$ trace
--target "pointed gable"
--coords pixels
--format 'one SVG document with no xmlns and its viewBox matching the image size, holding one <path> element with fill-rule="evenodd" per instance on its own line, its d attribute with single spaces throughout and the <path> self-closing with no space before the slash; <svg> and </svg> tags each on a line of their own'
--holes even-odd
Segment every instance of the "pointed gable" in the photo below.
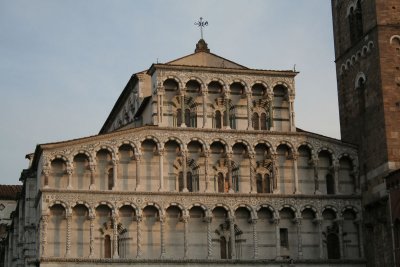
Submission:
<svg viewBox="0 0 400 267">
<path fill-rule="evenodd" d="M 173 65 L 194 66 L 207 67 L 222 68 L 245 69 L 249 69 L 246 67 L 241 65 L 219 56 L 212 53 L 211 54 L 206 42 L 202 39 L 200 39 L 196 46 L 195 53 L 189 55 L 166 63 L 168 65 Z"/>
</svg>

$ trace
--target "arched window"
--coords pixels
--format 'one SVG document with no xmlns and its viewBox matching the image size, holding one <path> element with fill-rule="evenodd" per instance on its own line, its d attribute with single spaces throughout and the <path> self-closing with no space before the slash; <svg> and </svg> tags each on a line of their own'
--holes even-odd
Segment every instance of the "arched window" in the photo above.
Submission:
<svg viewBox="0 0 400 267">
<path fill-rule="evenodd" d="M 339 239 L 337 235 L 338 234 L 330 233 L 327 236 L 327 245 L 328 259 L 340 259 L 340 250 Z"/>
<path fill-rule="evenodd" d="M 108 190 L 112 190 L 113 188 L 113 168 L 110 168 L 108 172 Z"/>
<path fill-rule="evenodd" d="M 221 129 L 222 128 L 221 117 L 221 113 L 218 109 L 215 113 L 215 128 Z"/>
<path fill-rule="evenodd" d="M 193 177 L 191 172 L 187 172 L 187 184 L 188 190 L 189 192 L 193 192 Z"/>
<path fill-rule="evenodd" d="M 266 130 L 268 129 L 267 125 L 268 121 L 267 123 L 267 118 L 266 113 L 263 112 L 261 115 L 260 122 L 261 125 L 260 126 L 261 130 Z"/>
<path fill-rule="evenodd" d="M 221 259 L 227 259 L 227 243 L 225 237 L 222 236 L 220 239 L 220 249 Z"/>
<path fill-rule="evenodd" d="M 331 174 L 327 174 L 329 175 L 326 175 L 326 188 L 327 194 L 335 194 L 335 189 L 334 191 L 335 185 L 335 184 L 333 176 Z"/>
<path fill-rule="evenodd" d="M 107 258 L 111 258 L 111 240 L 110 235 L 105 235 L 104 240 L 104 257 Z"/>
<path fill-rule="evenodd" d="M 350 8 L 349 17 L 348 16 L 349 21 L 350 35 L 350 40 L 352 44 L 353 44 L 359 40 L 363 35 L 363 27 L 362 10 L 360 1 L 357 1 L 355 8 L 353 7 Z"/>
<path fill-rule="evenodd" d="M 254 130 L 258 130 L 260 129 L 259 126 L 259 117 L 258 113 L 254 113 L 253 116 L 253 126 Z"/>
<path fill-rule="evenodd" d="M 175 126 L 180 127 L 182 123 L 182 110 L 179 108 L 176 113 L 177 114 L 176 117 L 177 125 Z"/>
<path fill-rule="evenodd" d="M 225 189 L 225 181 L 224 176 L 223 174 L 219 172 L 218 175 L 218 192 L 223 193 Z"/>
<path fill-rule="evenodd" d="M 179 172 L 178 177 L 178 189 L 180 193 L 182 191 L 184 186 L 183 179 L 183 172 Z"/>
<path fill-rule="evenodd" d="M 191 122 L 191 113 L 190 109 L 185 109 L 185 115 L 184 113 L 185 117 L 184 115 L 185 119 L 185 123 L 187 127 L 192 127 Z"/>
</svg>

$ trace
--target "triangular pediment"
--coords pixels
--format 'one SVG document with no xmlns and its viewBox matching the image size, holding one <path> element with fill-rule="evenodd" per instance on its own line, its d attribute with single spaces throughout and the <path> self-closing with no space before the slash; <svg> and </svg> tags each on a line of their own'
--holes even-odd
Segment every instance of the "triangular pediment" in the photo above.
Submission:
<svg viewBox="0 0 400 267">
<path fill-rule="evenodd" d="M 174 60 L 165 64 L 169 65 L 173 65 L 194 66 L 206 67 L 221 68 L 247 69 L 247 68 L 241 65 L 236 63 L 214 54 L 206 52 L 197 52 L 187 56 Z"/>
</svg>

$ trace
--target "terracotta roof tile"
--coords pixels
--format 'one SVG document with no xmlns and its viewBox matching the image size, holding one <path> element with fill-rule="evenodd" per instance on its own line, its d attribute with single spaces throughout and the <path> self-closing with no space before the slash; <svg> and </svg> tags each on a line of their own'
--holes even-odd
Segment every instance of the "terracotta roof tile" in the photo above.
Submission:
<svg viewBox="0 0 400 267">
<path fill-rule="evenodd" d="M 0 199 L 5 200 L 17 200 L 18 198 L 19 193 L 22 191 L 22 185 L 1 185 L 0 183 Z"/>
</svg>

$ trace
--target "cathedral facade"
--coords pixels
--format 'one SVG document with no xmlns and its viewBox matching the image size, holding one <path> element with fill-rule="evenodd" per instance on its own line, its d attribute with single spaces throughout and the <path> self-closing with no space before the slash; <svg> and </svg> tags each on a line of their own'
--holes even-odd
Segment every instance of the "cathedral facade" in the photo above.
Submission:
<svg viewBox="0 0 400 267">
<path fill-rule="evenodd" d="M 98 135 L 61 142 L 38 145 L 34 154 L 29 155 L 30 165 L 21 175 L 24 185 L 9 235 L 5 266 L 128 266 L 136 264 L 140 266 L 180 265 L 209 266 L 216 265 L 293 266 L 365 266 L 363 245 L 361 189 L 359 174 L 358 150 L 354 145 L 296 128 L 294 106 L 296 72 L 250 69 L 212 53 L 202 38 L 197 44 L 195 53 L 164 64 L 152 64 L 148 70 L 133 75 L 120 96 Z"/>
</svg>

